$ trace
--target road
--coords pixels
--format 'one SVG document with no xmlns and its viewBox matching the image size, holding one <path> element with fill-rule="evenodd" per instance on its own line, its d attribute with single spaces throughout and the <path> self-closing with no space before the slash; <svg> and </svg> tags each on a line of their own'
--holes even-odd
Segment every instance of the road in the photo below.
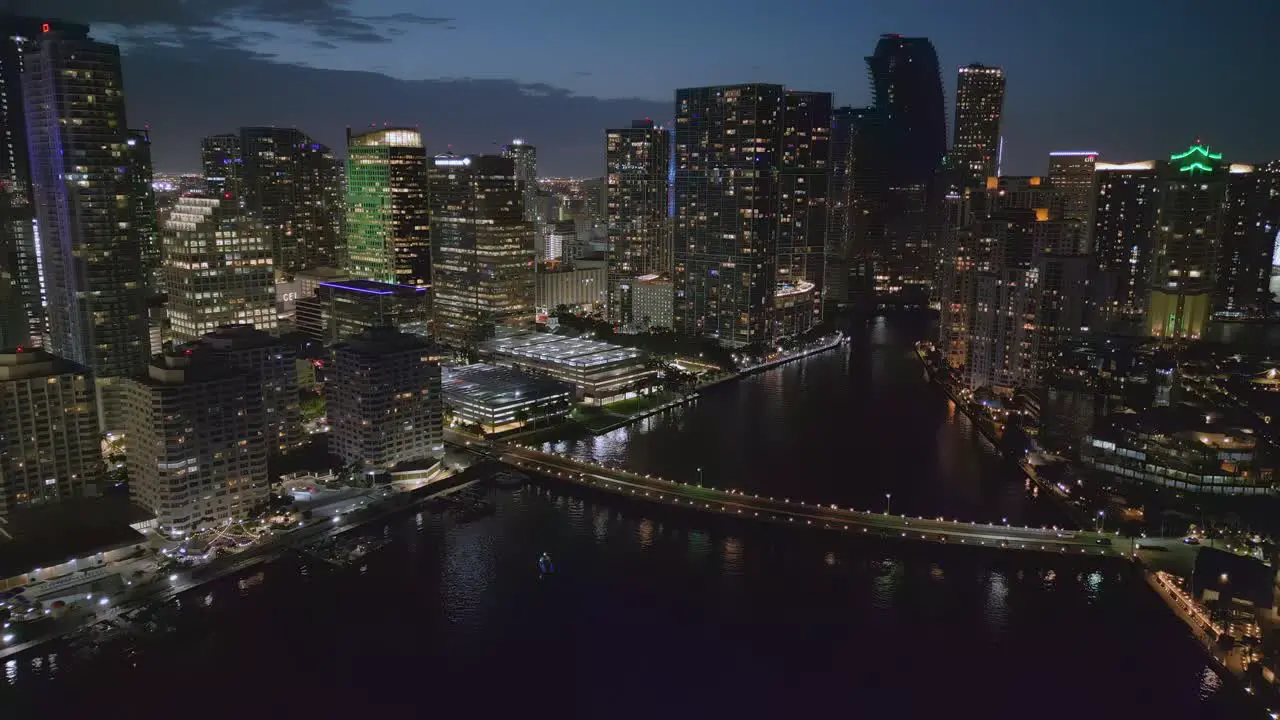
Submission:
<svg viewBox="0 0 1280 720">
<path fill-rule="evenodd" d="M 608 468 L 527 447 L 455 435 L 467 449 L 489 455 L 511 465 L 583 486 L 658 503 L 689 508 L 703 512 L 839 531 L 938 543 L 968 544 L 1013 550 L 1128 557 L 1131 543 L 1115 534 L 1028 527 L 895 515 L 795 501 L 788 498 L 767 497 L 676 482 L 614 468 Z"/>
</svg>

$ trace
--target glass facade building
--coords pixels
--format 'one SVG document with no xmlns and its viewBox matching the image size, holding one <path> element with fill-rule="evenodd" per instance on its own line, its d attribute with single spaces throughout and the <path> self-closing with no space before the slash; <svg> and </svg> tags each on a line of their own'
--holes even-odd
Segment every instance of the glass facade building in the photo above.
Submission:
<svg viewBox="0 0 1280 720">
<path fill-rule="evenodd" d="M 129 136 L 118 47 L 55 31 L 41 34 L 34 49 L 24 56 L 23 89 L 35 205 L 39 222 L 40 255 L 45 289 L 50 351 L 87 368 L 95 376 L 104 431 L 117 423 L 111 379 L 141 374 L 150 356 L 144 250 L 139 241 L 131 199 Z"/>
<path fill-rule="evenodd" d="M 980 189 L 985 186 L 986 178 L 997 175 L 1000 145 L 1000 131 L 1006 87 L 1005 75 L 1002 68 L 974 64 L 960 67 L 958 71 L 952 147 L 950 153 L 951 163 L 958 174 L 958 189 Z"/>
<path fill-rule="evenodd" d="M 781 143 L 786 93 L 781 85 L 749 84 L 681 89 L 676 91 L 675 170 L 675 228 L 672 277 L 675 288 L 673 319 L 677 332 L 710 337 L 729 347 L 767 343 L 772 339 L 778 244 L 779 168 L 782 163 Z"/>
<path fill-rule="evenodd" d="M 427 158 L 421 133 L 414 128 L 378 129 L 353 136 L 348 130 L 348 153 L 346 177 L 346 266 L 350 276 L 391 283 L 426 286 L 431 284 L 431 250 L 427 188 Z"/>
<path fill-rule="evenodd" d="M 441 342 L 465 348 L 494 335 L 498 327 L 528 328 L 534 324 L 536 295 L 534 233 L 533 224 L 524 218 L 521 189 L 514 160 L 495 156 L 466 156 L 444 155 L 433 158 L 429 182 L 434 276 L 433 291 L 434 331 Z"/>
<path fill-rule="evenodd" d="M 606 130 L 606 170 L 607 294 L 608 316 L 611 322 L 633 327 L 636 323 L 631 293 L 635 278 L 644 275 L 670 273 L 670 242 L 668 218 L 670 155 L 670 136 L 666 129 L 655 125 L 651 120 L 635 121 L 630 128 Z"/>
</svg>

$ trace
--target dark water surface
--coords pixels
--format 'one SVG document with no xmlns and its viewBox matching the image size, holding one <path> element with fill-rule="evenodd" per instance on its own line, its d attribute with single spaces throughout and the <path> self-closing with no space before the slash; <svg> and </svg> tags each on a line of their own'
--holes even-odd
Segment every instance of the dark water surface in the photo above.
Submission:
<svg viewBox="0 0 1280 720">
<path fill-rule="evenodd" d="M 699 717 L 1002 718 L 1225 718 L 1242 716 L 1179 623 L 1125 566 L 1103 560 L 1015 555 L 930 545 L 886 545 L 786 528 L 758 527 L 571 492 L 555 485 L 493 490 L 495 514 L 463 525 L 433 513 L 414 514 L 367 531 L 394 541 L 346 570 L 291 556 L 267 566 L 247 584 L 232 578 L 182 597 L 180 629 L 171 640 L 146 644 L 137 655 L 74 661 L 64 648 L 10 661 L 0 696 L 0 717 L 432 717 L 436 716 L 568 718 Z M 922 378 L 909 349 L 923 327 L 895 319 L 869 329 L 867 342 L 722 388 L 684 411 L 593 441 L 573 442 L 574 450 L 690 480 L 702 466 L 707 482 L 817 500 L 868 505 L 888 491 L 904 511 L 982 518 L 1032 519 L 1051 516 Z M 540 579 L 534 560 L 545 550 L 556 557 L 558 573 Z"/>
</svg>

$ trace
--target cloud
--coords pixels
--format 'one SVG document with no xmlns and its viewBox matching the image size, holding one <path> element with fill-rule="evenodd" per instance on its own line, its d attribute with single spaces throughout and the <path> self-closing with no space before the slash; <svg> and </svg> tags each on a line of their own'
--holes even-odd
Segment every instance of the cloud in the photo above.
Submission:
<svg viewBox="0 0 1280 720">
<path fill-rule="evenodd" d="M 178 30 L 210 32 L 229 29 L 239 21 L 257 21 L 276 22 L 307 29 L 325 40 L 365 43 L 388 42 L 390 26 L 408 24 L 431 26 L 451 24 L 454 19 L 403 12 L 387 15 L 361 15 L 351 10 L 351 0 L 10 0 L 11 12 L 44 17 L 56 17 L 71 21 L 117 25 L 130 29 L 164 27 Z"/>
<path fill-rule="evenodd" d="M 127 102 L 127 118 L 132 126 L 151 125 L 155 166 L 162 171 L 185 171 L 198 169 L 200 137 L 250 125 L 296 126 L 345 156 L 344 127 L 360 128 L 387 123 L 419 125 L 426 136 L 429 152 L 441 152 L 450 144 L 459 152 L 491 153 L 512 137 L 525 137 L 539 146 L 539 172 L 555 175 L 601 175 L 604 167 L 604 128 L 626 126 L 639 117 L 668 118 L 673 111 L 670 102 L 584 97 L 553 85 L 520 83 L 513 80 L 464 78 L 428 80 L 400 80 L 375 72 L 328 70 L 284 64 L 262 54 L 250 55 L 217 39 L 193 41 L 189 30 L 187 47 L 151 43 L 135 46 L 123 55 Z"/>
</svg>

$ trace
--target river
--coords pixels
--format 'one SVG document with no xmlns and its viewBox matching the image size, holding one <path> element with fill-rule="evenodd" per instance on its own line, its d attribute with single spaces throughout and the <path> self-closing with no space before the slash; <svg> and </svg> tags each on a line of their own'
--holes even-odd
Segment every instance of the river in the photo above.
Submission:
<svg viewBox="0 0 1280 720">
<path fill-rule="evenodd" d="M 426 512 L 367 529 L 393 541 L 352 568 L 336 569 L 294 555 L 269 565 L 247 583 L 230 578 L 183 597 L 176 634 L 141 646 L 139 653 L 75 661 L 66 648 L 51 647 L 10 661 L 0 693 L 4 717 L 313 717 L 430 717 L 447 711 L 481 718 L 516 713 L 565 718 L 782 717 L 815 712 L 844 717 L 1228 718 L 1240 712 L 1180 624 L 1127 568 L 1113 561 L 1013 554 L 929 545 L 886 545 L 795 529 L 739 524 L 593 496 L 555 485 L 530 484 L 518 489 L 492 489 L 496 512 L 468 523 Z M 600 438 L 561 441 L 572 452 L 693 481 L 700 466 L 706 483 L 840 504 L 882 505 L 885 491 L 903 512 L 1030 522 L 1055 515 L 1051 506 L 1028 496 L 1020 479 L 924 379 L 910 346 L 928 331 L 924 321 L 896 318 L 870 325 L 854 345 L 723 386 L 688 407 Z M 540 578 L 534 561 L 543 550 L 557 558 L 557 573 Z"/>
</svg>

